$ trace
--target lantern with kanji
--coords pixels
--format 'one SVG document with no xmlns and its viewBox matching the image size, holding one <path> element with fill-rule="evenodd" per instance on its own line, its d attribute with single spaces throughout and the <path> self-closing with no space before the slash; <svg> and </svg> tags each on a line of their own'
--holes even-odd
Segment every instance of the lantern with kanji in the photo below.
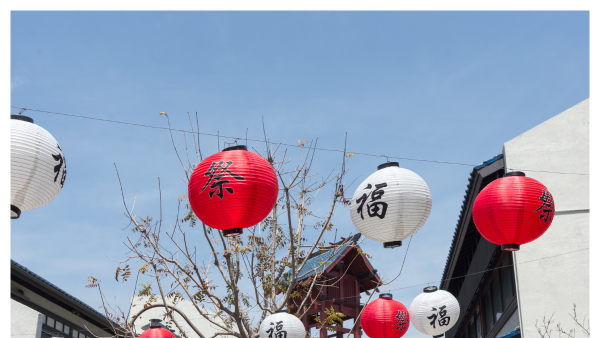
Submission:
<svg viewBox="0 0 600 338">
<path fill-rule="evenodd" d="M 409 313 L 405 306 L 401 303 L 392 299 L 392 295 L 388 293 L 382 293 L 377 300 L 373 301 L 366 305 L 361 315 L 360 320 L 361 325 L 366 335 L 372 338 L 400 338 L 405 334 L 409 327 L 410 317 Z"/>
<path fill-rule="evenodd" d="M 227 148 L 220 152 L 212 155 L 202 161 L 195 169 L 191 176 L 188 187 L 188 197 L 192 208 L 197 217 L 208 226 L 223 231 L 224 236 L 233 236 L 241 234 L 244 228 L 251 227 L 265 219 L 271 211 L 276 201 L 278 193 L 278 184 L 277 177 L 273 168 L 264 158 L 252 152 L 247 151 L 246 146 L 241 145 Z"/>
<path fill-rule="evenodd" d="M 11 156 L 10 160 L 11 174 L 11 219 L 18 219 L 23 211 L 38 208 L 52 201 L 62 189 L 66 178 L 66 162 L 64 154 L 56 140 L 49 132 L 34 123 L 32 118 L 22 115 L 11 115 Z"/>
<path fill-rule="evenodd" d="M 150 319 L 150 324 L 149 329 L 145 330 L 138 338 L 176 338 L 176 335 L 172 332 L 162 327 L 160 319 Z"/>
<path fill-rule="evenodd" d="M 439 290 L 434 286 L 424 288 L 422 293 L 415 298 L 410 306 L 409 311 L 411 321 L 414 327 L 422 333 L 436 337 L 442 337 L 444 333 L 454 326 L 458 319 L 460 312 L 460 307 L 458 302 L 452 294 L 444 290 Z"/>
<path fill-rule="evenodd" d="M 401 245 L 403 240 L 415 234 L 425 223 L 430 213 L 432 204 L 431 194 L 427 185 L 423 179 L 411 170 L 400 168 L 398 162 L 389 162 L 378 166 L 378 170 L 371 175 L 358 186 L 351 202 L 350 212 L 352 221 L 359 232 L 371 239 L 383 243 L 385 248 L 393 248 Z"/>
<path fill-rule="evenodd" d="M 521 172 L 511 172 L 504 175 L 504 177 L 493 181 L 481 191 L 474 202 L 472 214 L 474 222 L 478 230 L 484 238 L 493 243 L 500 245 L 502 250 L 511 251 L 516 251 L 520 249 L 520 245 L 528 243 L 540 237 L 550 226 L 554 218 L 555 206 L 553 198 L 548 189 L 538 181 L 527 177 Z"/>
<path fill-rule="evenodd" d="M 287 312 L 287 310 L 279 310 L 264 319 L 259 328 L 259 334 L 260 338 L 306 338 L 306 333 L 305 328 L 302 322 L 295 316 Z"/>
</svg>

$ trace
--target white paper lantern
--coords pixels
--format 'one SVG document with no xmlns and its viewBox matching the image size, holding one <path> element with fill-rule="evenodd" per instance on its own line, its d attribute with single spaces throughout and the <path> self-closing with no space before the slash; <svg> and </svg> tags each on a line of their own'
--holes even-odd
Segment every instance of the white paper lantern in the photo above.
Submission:
<svg viewBox="0 0 600 338">
<path fill-rule="evenodd" d="M 21 115 L 11 115 L 11 219 L 19 218 L 22 211 L 38 208 L 50 202 L 60 191 L 64 184 L 66 176 L 66 161 L 62 150 L 52 135 L 43 128 L 34 124 L 31 118 Z"/>
<path fill-rule="evenodd" d="M 284 310 L 280 310 L 264 319 L 260 326 L 259 333 L 260 338 L 306 338 L 306 330 L 300 319 Z"/>
<path fill-rule="evenodd" d="M 428 186 L 420 176 L 408 169 L 400 168 L 398 162 L 389 162 L 378 166 L 378 170 L 371 175 L 359 185 L 352 199 L 350 211 L 352 221 L 360 233 L 373 240 L 384 243 L 384 247 L 389 248 L 400 246 L 402 240 L 409 237 L 418 231 L 425 223 L 431 211 L 432 199 Z"/>
<path fill-rule="evenodd" d="M 447 331 L 455 325 L 458 319 L 460 312 L 460 307 L 458 302 L 452 294 L 443 290 L 438 290 L 435 286 L 424 288 L 423 293 L 414 299 L 409 309 L 409 316 L 412 323 L 415 328 L 422 333 L 429 335 L 441 337 Z"/>
</svg>

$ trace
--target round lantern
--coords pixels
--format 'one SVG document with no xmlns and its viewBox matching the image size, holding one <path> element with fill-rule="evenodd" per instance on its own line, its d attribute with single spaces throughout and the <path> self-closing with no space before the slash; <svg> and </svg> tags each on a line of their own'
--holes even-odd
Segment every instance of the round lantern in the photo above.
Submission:
<svg viewBox="0 0 600 338">
<path fill-rule="evenodd" d="M 360 320 L 361 325 L 366 335 L 372 338 L 399 338 L 403 336 L 409 328 L 410 316 L 408 311 L 405 306 L 401 303 L 392 299 L 392 295 L 388 293 L 382 293 L 377 300 L 373 301 L 366 305 L 361 315 Z"/>
<path fill-rule="evenodd" d="M 22 115 L 11 115 L 11 219 L 18 219 L 22 211 L 38 208 L 48 203 L 62 190 L 66 177 L 66 162 L 64 154 L 54 137 L 42 127 L 34 124 L 33 119 Z"/>
<path fill-rule="evenodd" d="M 225 149 L 204 159 L 195 169 L 191 176 L 188 187 L 188 195 L 192 209 L 198 218 L 208 226 L 223 231 L 224 236 L 233 236 L 241 234 L 244 228 L 253 226 L 265 219 L 271 211 L 277 199 L 278 191 L 278 181 L 273 167 L 262 157 L 252 152 L 247 151 L 246 146 L 240 145 Z"/>
<path fill-rule="evenodd" d="M 373 240 L 384 243 L 384 248 L 393 248 L 401 245 L 403 239 L 410 237 L 424 225 L 431 211 L 432 199 L 428 186 L 422 178 L 412 171 L 399 167 L 398 162 L 389 162 L 378 166 L 378 170 L 361 183 L 354 194 L 351 204 L 350 212 L 352 221 L 360 233 Z"/>
<path fill-rule="evenodd" d="M 442 337 L 444 333 L 454 326 L 458 319 L 460 312 L 460 307 L 458 302 L 452 294 L 443 290 L 439 290 L 436 286 L 424 288 L 421 294 L 415 298 L 410 306 L 409 311 L 411 321 L 414 327 L 422 333 L 436 337 Z"/>
<path fill-rule="evenodd" d="M 159 319 L 150 319 L 150 325 L 149 329 L 145 330 L 138 338 L 176 338 L 175 334 L 169 330 L 162 328 L 160 322 L 162 321 Z"/>
<path fill-rule="evenodd" d="M 300 319 L 284 310 L 279 310 L 264 319 L 259 328 L 259 334 L 260 338 L 306 338 L 306 333 L 305 328 Z"/>
<path fill-rule="evenodd" d="M 554 217 L 555 207 L 554 200 L 548 189 L 538 181 L 527 177 L 521 172 L 511 172 L 504 175 L 504 177 L 493 181 L 481 191 L 474 202 L 472 214 L 474 222 L 478 230 L 484 238 L 493 243 L 500 245 L 502 250 L 511 251 L 516 251 L 520 249 L 520 245 L 528 243 L 540 237 L 550 226 Z"/>
</svg>

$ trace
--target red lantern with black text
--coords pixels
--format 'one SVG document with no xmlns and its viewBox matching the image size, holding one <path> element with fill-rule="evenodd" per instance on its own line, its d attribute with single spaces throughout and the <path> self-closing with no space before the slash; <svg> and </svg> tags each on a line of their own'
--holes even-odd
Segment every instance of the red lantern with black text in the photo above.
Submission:
<svg viewBox="0 0 600 338">
<path fill-rule="evenodd" d="M 409 312 L 405 306 L 401 303 L 392 299 L 392 295 L 388 293 L 384 293 L 379 295 L 378 299 L 367 304 L 361 315 L 360 323 L 366 335 L 372 338 L 399 338 L 403 336 L 408 329 L 410 321 Z"/>
<path fill-rule="evenodd" d="M 527 177 L 521 172 L 511 172 L 492 182 L 481 191 L 474 202 L 472 214 L 474 222 L 481 235 L 489 241 L 501 246 L 502 250 L 511 251 L 516 251 L 520 249 L 520 245 L 528 243 L 540 237 L 550 226 L 554 217 L 555 207 L 554 200 L 548 189 L 538 181 Z"/>
<path fill-rule="evenodd" d="M 162 328 L 160 322 L 162 321 L 158 319 L 150 319 L 150 327 L 141 334 L 140 334 L 138 338 L 176 338 L 174 333 L 166 329 Z"/>
<path fill-rule="evenodd" d="M 188 187 L 188 196 L 192 208 L 197 217 L 208 226 L 223 231 L 224 236 L 234 236 L 242 233 L 243 229 L 256 225 L 266 218 L 271 211 L 276 201 L 278 193 L 278 184 L 277 177 L 273 168 L 263 157 L 247 150 L 246 146 L 240 145 L 227 148 L 220 152 L 212 155 L 202 161 L 195 169 L 191 176 Z"/>
</svg>

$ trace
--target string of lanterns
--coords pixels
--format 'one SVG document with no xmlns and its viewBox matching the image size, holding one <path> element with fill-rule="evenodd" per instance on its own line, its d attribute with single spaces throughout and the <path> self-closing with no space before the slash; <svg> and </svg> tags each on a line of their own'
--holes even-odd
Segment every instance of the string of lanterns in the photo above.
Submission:
<svg viewBox="0 0 600 338">
<path fill-rule="evenodd" d="M 269 162 L 259 155 L 248 151 L 246 146 L 236 145 L 206 158 L 193 170 L 188 187 L 188 196 L 195 215 L 207 226 L 222 231 L 224 236 L 236 236 L 242 234 L 244 229 L 258 224 L 268 216 L 276 202 L 279 190 L 277 175 Z M 432 197 L 428 185 L 419 175 L 410 170 L 400 167 L 398 162 L 388 162 L 378 166 L 376 171 L 358 186 L 351 201 L 350 217 L 357 230 L 369 239 L 383 243 L 384 248 L 400 247 L 403 240 L 415 234 L 426 222 L 432 209 Z M 531 242 L 543 235 L 553 221 L 555 210 L 553 197 L 544 185 L 520 172 L 510 172 L 486 186 L 476 197 L 473 207 L 473 219 L 476 227 L 483 237 L 507 251 L 518 251 L 521 245 Z M 66 177 L 66 162 L 64 154 L 54 137 L 43 128 L 34 124 L 31 118 L 21 115 L 11 115 L 11 219 L 19 218 L 23 211 L 38 208 L 48 203 L 62 190 Z M 413 301 L 408 309 L 386 292 L 364 307 L 359 323 L 370 338 L 401 338 L 412 323 L 416 329 L 424 334 L 440 337 L 457 323 L 461 308 L 453 295 L 436 287 L 427 287 Z M 282 309 L 265 318 L 259 327 L 260 338 L 304 338 L 306 334 L 304 326 L 298 318 Z M 139 338 L 176 338 L 172 332 L 161 328 L 156 320 L 151 320 L 150 327 Z"/>
</svg>

